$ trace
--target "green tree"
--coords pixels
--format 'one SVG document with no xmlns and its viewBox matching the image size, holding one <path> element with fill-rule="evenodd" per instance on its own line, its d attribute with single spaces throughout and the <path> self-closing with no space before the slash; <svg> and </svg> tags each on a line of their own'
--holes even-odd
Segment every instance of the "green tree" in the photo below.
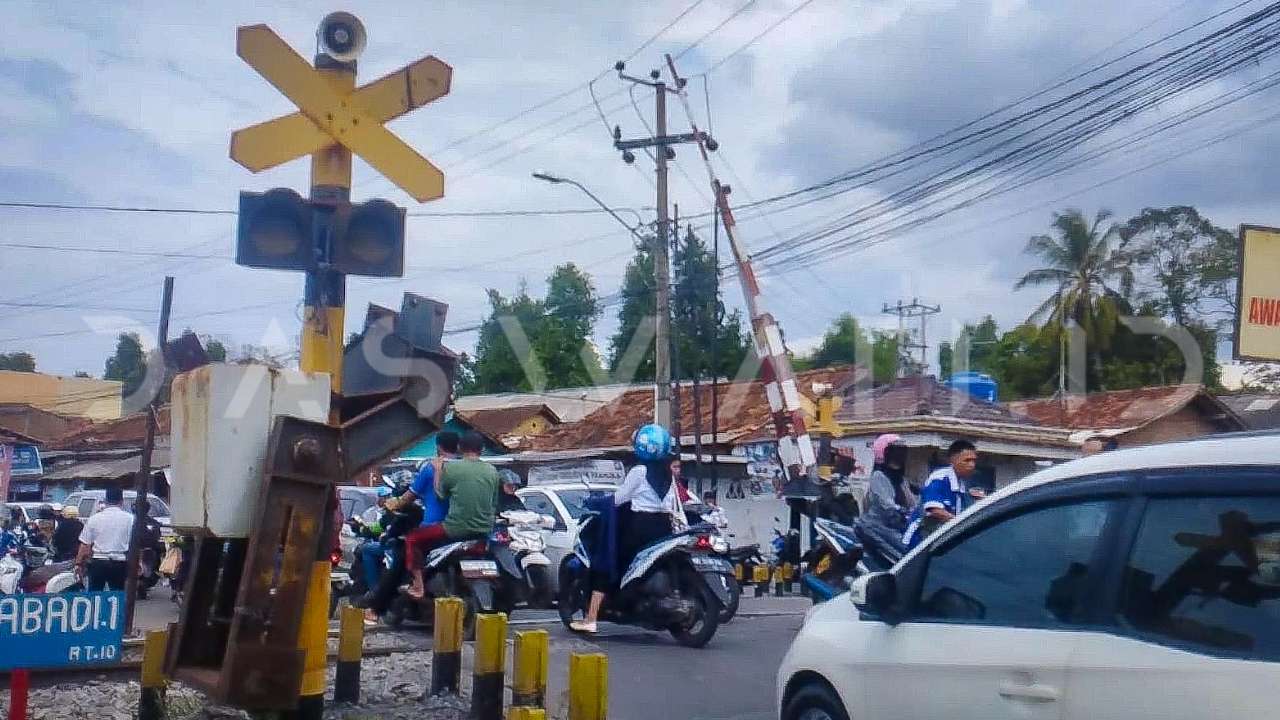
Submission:
<svg viewBox="0 0 1280 720">
<path fill-rule="evenodd" d="M 866 358 L 871 356 L 872 345 L 856 318 L 851 313 L 843 313 L 835 319 L 825 333 L 818 347 L 807 357 L 805 365 L 809 368 L 820 368 L 843 364 L 866 363 Z"/>
<path fill-rule="evenodd" d="M 900 346 L 900 339 L 896 332 L 882 331 L 873 331 L 872 336 L 871 354 L 873 362 L 872 374 L 874 383 L 878 385 L 893 383 L 898 376 L 902 366 L 903 359 Z"/>
<path fill-rule="evenodd" d="M 118 335 L 116 348 L 114 354 L 106 360 L 103 376 L 106 380 L 122 381 L 122 394 L 127 397 L 133 394 L 141 384 L 146 374 L 146 359 L 139 337 L 136 333 L 122 333 Z"/>
<path fill-rule="evenodd" d="M 997 383 L 1000 399 L 1015 399 L 1046 396 L 1056 390 L 1059 365 L 1057 334 L 1056 329 L 1044 329 L 1028 322 L 1003 334 L 993 346 L 988 365 L 980 370 L 990 373 Z"/>
<path fill-rule="evenodd" d="M 639 332 L 641 340 L 653 332 L 642 332 L 642 327 L 656 316 L 656 299 L 654 291 L 655 264 L 651 246 L 647 241 L 636 244 L 636 252 L 626 267 L 621 293 L 623 302 L 618 314 L 619 326 L 609 342 L 609 370 L 616 375 L 633 341 Z M 614 378 L 621 382 L 652 382 L 655 376 L 654 353 L 653 342 L 648 342 L 634 370 L 634 377 Z"/>
<path fill-rule="evenodd" d="M 674 256 L 675 283 L 672 301 L 672 332 L 675 340 L 681 378 L 688 379 L 713 375 L 735 377 L 750 351 L 750 339 L 743 334 L 741 315 L 736 310 L 726 316 L 725 304 L 716 296 L 717 270 L 714 256 L 701 239 L 690 228 Z"/>
<path fill-rule="evenodd" d="M 1146 208 L 1121 228 L 1121 237 L 1132 247 L 1140 278 L 1154 287 L 1149 293 L 1155 312 L 1180 325 L 1187 325 L 1203 314 L 1207 300 L 1227 300 L 1228 292 L 1234 293 L 1234 282 L 1238 271 L 1235 235 L 1229 231 L 1216 226 L 1191 206 L 1176 206 L 1167 208 Z"/>
<path fill-rule="evenodd" d="M 226 362 L 227 358 L 227 350 L 224 344 L 219 340 L 212 338 L 208 338 L 205 344 L 206 353 L 211 362 Z"/>
<path fill-rule="evenodd" d="M 1051 286 L 1053 291 L 1030 316 L 1030 322 L 1045 321 L 1045 327 L 1060 333 L 1066 319 L 1075 321 L 1084 331 L 1095 368 L 1100 368 L 1103 353 L 1108 349 L 1117 326 L 1119 315 L 1118 303 L 1132 294 L 1135 281 L 1133 270 L 1134 255 L 1126 249 L 1118 225 L 1103 226 L 1111 216 L 1107 210 L 1099 211 L 1091 223 L 1079 210 L 1070 209 L 1054 215 L 1053 225 L 1056 234 L 1034 236 L 1029 240 L 1026 251 L 1047 263 L 1044 267 L 1027 272 L 1015 285 L 1015 291 L 1030 286 Z"/>
<path fill-rule="evenodd" d="M 589 276 L 570 262 L 555 268 L 548 280 L 548 290 L 544 304 L 545 316 L 535 327 L 533 346 L 545 371 L 548 388 L 589 386 L 593 377 L 599 374 L 600 364 L 590 338 L 601 307 Z"/>
<path fill-rule="evenodd" d="M 36 369 L 36 363 L 34 358 L 30 353 L 21 351 L 10 353 L 0 353 L 0 370 L 35 373 Z"/>
<path fill-rule="evenodd" d="M 528 295 L 527 287 L 522 285 L 509 300 L 492 288 L 488 292 L 491 313 L 480 329 L 472 371 L 475 393 L 508 392 L 522 390 L 527 391 L 544 385 L 545 375 L 532 343 L 545 312 L 544 304 Z M 527 343 L 517 342 L 515 348 L 508 336 L 507 328 L 523 334 Z"/>
</svg>

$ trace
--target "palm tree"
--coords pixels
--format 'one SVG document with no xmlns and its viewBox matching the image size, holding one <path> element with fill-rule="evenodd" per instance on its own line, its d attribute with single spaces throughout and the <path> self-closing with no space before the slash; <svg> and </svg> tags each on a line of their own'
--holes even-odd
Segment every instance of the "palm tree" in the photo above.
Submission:
<svg viewBox="0 0 1280 720">
<path fill-rule="evenodd" d="M 1044 260 L 1048 266 L 1027 272 L 1015 285 L 1015 291 L 1030 286 L 1051 285 L 1054 290 L 1029 317 L 1029 322 L 1043 322 L 1046 329 L 1057 327 L 1059 334 L 1067 319 L 1076 322 L 1083 330 L 1090 348 L 1095 370 L 1101 371 L 1101 352 L 1108 348 L 1117 326 L 1120 301 L 1130 296 L 1134 288 L 1133 254 L 1127 251 L 1118 224 L 1103 225 L 1112 216 L 1108 210 L 1099 211 L 1091 224 L 1079 209 L 1069 209 L 1054 215 L 1053 226 L 1056 234 L 1033 236 L 1028 243 L 1025 251 Z"/>
</svg>

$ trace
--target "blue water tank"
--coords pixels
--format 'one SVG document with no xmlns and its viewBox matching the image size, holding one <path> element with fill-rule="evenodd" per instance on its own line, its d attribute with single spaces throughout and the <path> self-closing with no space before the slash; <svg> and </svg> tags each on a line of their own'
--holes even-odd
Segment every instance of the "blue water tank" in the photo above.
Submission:
<svg viewBox="0 0 1280 720">
<path fill-rule="evenodd" d="M 978 399 L 993 403 L 997 402 L 998 388 L 996 381 L 987 374 L 976 372 L 960 372 L 953 374 L 947 382 L 948 386 L 954 389 L 966 391 L 972 396 Z"/>
</svg>

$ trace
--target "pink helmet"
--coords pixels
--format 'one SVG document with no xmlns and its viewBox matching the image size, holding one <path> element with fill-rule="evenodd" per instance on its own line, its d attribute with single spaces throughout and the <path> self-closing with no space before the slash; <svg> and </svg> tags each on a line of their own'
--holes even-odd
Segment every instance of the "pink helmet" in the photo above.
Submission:
<svg viewBox="0 0 1280 720">
<path fill-rule="evenodd" d="M 886 450 L 890 445 L 901 441 L 901 437 L 897 434 L 888 433 L 880 435 L 873 441 L 872 446 L 874 462 L 878 464 L 884 462 Z"/>
</svg>

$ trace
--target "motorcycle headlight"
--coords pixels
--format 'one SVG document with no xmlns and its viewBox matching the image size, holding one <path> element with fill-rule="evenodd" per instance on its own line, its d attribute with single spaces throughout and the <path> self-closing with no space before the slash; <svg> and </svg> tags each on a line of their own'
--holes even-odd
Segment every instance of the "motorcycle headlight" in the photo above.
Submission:
<svg viewBox="0 0 1280 720">
<path fill-rule="evenodd" d="M 714 535 L 711 541 L 712 550 L 717 553 L 723 554 L 729 552 L 729 543 L 721 537 Z"/>
</svg>

